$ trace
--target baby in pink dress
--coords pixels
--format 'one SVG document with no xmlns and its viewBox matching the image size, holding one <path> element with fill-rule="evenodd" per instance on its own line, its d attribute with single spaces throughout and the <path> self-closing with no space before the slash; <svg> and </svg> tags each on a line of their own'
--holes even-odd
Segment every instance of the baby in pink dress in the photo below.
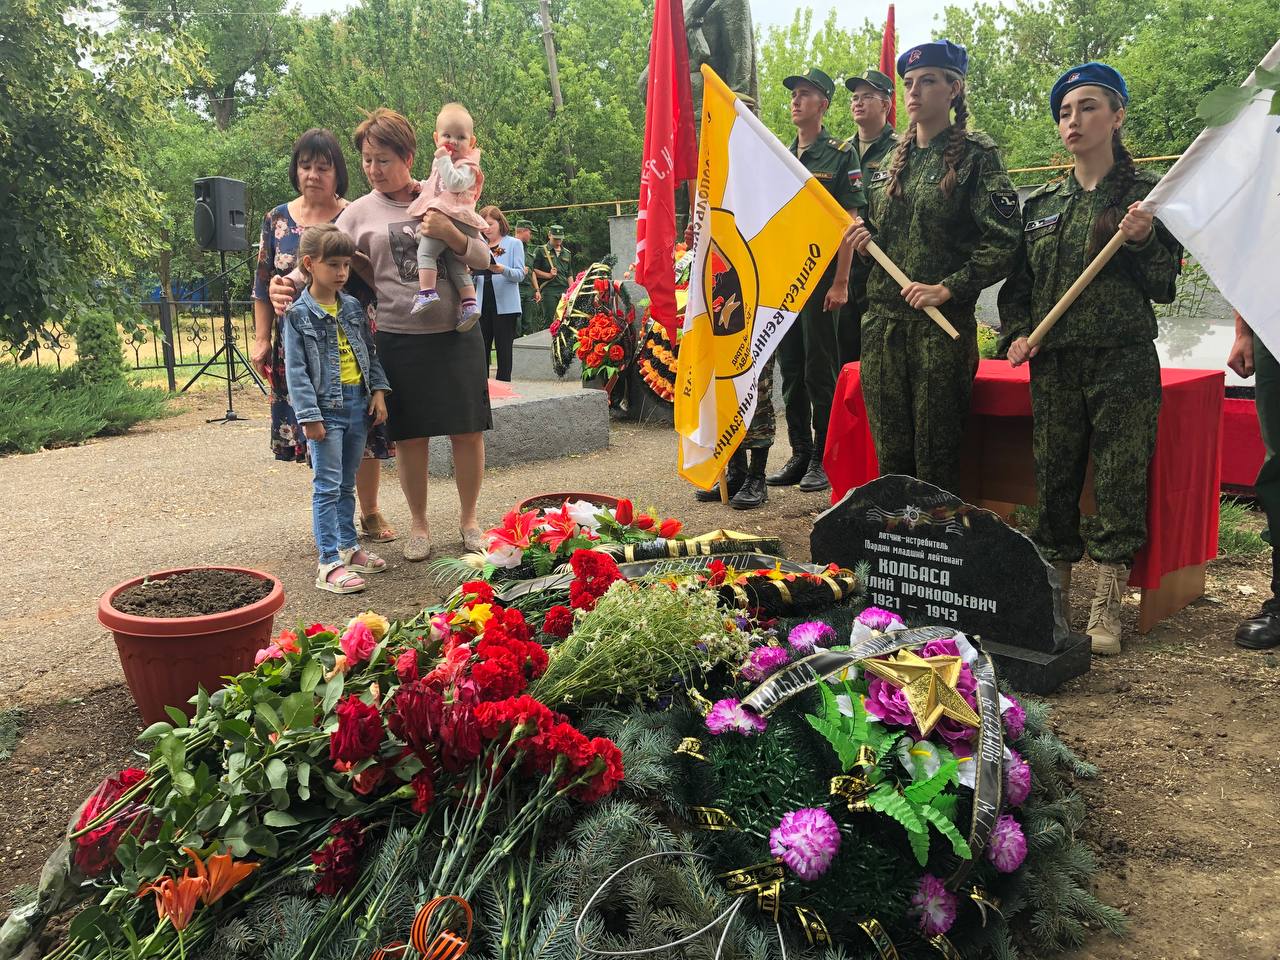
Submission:
<svg viewBox="0 0 1280 960">
<path fill-rule="evenodd" d="M 485 223 L 475 209 L 485 180 L 480 165 L 472 117 L 461 103 L 448 103 L 439 112 L 433 137 L 436 147 L 431 174 L 406 212 L 412 217 L 423 217 L 432 210 L 444 213 L 468 237 L 478 237 Z M 468 268 L 450 252 L 444 241 L 420 235 L 418 251 L 420 289 L 413 302 L 411 313 L 418 313 L 440 299 L 436 290 L 438 265 L 442 259 L 459 294 L 461 305 L 461 317 L 456 328 L 460 333 L 470 330 L 481 317 L 473 278 Z"/>
</svg>

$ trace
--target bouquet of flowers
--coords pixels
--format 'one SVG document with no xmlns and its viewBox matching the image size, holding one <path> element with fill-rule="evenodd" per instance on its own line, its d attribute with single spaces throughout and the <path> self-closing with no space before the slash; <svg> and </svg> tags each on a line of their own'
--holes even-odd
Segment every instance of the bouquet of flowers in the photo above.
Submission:
<svg viewBox="0 0 1280 960">
<path fill-rule="evenodd" d="M 679 346 L 679 332 L 674 343 L 670 338 L 665 327 L 653 321 L 646 311 L 640 326 L 643 331 L 637 355 L 638 368 L 643 382 L 659 398 L 669 403 L 674 401 L 674 381 L 676 376 Z M 675 249 L 675 281 L 677 316 L 682 323 L 694 253 L 685 250 L 681 243 Z"/>
<path fill-rule="evenodd" d="M 624 286 L 612 280 L 613 257 L 607 257 L 602 261 L 591 265 L 576 277 L 566 290 L 551 326 L 553 367 L 559 376 L 564 376 L 575 356 L 581 361 L 584 382 L 596 376 L 613 377 L 630 362 L 635 350 L 635 309 Z"/>
</svg>

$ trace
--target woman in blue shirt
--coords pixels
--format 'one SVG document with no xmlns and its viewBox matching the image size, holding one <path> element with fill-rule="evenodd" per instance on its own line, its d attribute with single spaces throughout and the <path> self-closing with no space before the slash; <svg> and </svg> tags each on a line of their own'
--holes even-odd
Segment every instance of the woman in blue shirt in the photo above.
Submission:
<svg viewBox="0 0 1280 960">
<path fill-rule="evenodd" d="M 476 274 L 476 289 L 481 308 L 480 323 L 484 339 L 486 359 L 495 347 L 497 356 L 497 380 L 510 382 L 511 378 L 513 344 L 521 315 L 520 284 L 526 273 L 524 248 L 520 240 L 510 235 L 508 221 L 498 206 L 490 205 L 479 211 L 487 224 L 483 232 L 490 247 L 491 262 L 487 272 Z"/>
</svg>

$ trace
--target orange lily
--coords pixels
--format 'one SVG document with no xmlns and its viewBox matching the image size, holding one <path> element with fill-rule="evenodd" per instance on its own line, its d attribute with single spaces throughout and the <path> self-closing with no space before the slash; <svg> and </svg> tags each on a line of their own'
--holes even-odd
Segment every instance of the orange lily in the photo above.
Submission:
<svg viewBox="0 0 1280 960">
<path fill-rule="evenodd" d="M 262 864 L 255 862 L 235 862 L 230 853 L 226 853 L 210 856 L 207 861 L 202 861 L 198 853 L 190 847 L 184 847 L 183 851 L 193 860 L 198 878 L 204 880 L 206 886 L 200 897 L 206 905 L 212 905 L 223 897 Z"/>
<path fill-rule="evenodd" d="M 137 895 L 142 896 L 149 892 L 155 893 L 157 913 L 161 920 L 168 918 L 177 931 L 182 932 L 190 922 L 198 900 L 208 888 L 208 881 L 201 876 L 191 876 L 189 870 L 184 870 L 182 876 L 178 878 L 165 877 L 157 882 L 143 886 Z"/>
</svg>

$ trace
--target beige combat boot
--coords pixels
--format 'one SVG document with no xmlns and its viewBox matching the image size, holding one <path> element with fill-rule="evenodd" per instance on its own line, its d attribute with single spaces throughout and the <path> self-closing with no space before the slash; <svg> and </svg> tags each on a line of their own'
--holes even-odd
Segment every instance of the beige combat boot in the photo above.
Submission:
<svg viewBox="0 0 1280 960">
<path fill-rule="evenodd" d="M 1052 566 L 1058 577 L 1061 590 L 1060 603 L 1060 610 L 1065 624 L 1070 630 L 1071 621 L 1070 592 L 1073 564 L 1068 561 L 1053 561 Z"/>
<path fill-rule="evenodd" d="M 1092 652 L 1101 655 L 1113 655 L 1121 652 L 1121 626 L 1120 615 L 1124 584 L 1127 580 L 1128 569 L 1125 565 L 1114 563 L 1098 563 L 1098 578 L 1092 602 L 1086 631 L 1091 639 Z"/>
</svg>

